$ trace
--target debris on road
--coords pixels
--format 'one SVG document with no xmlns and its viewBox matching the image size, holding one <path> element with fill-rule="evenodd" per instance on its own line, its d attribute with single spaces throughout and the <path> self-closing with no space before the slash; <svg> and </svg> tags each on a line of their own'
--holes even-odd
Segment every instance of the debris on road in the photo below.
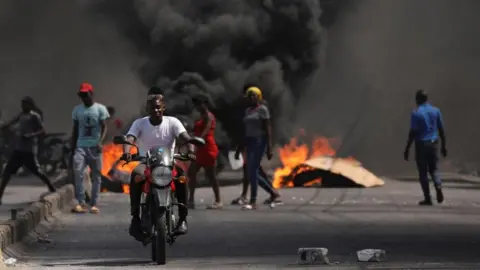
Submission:
<svg viewBox="0 0 480 270">
<path fill-rule="evenodd" d="M 15 266 L 15 265 L 17 261 L 17 259 L 13 258 L 7 258 L 9 259 L 5 259 L 3 263 L 6 265 L 4 266 Z"/>
<path fill-rule="evenodd" d="M 328 248 L 300 248 L 299 247 L 298 252 L 299 257 L 298 264 L 302 265 L 323 264 L 330 264 L 330 262 L 327 256 L 328 252 Z"/>
<path fill-rule="evenodd" d="M 357 255 L 358 261 L 363 262 L 381 262 L 386 261 L 386 252 L 385 250 L 377 249 L 366 249 L 358 251 L 357 250 Z"/>
</svg>

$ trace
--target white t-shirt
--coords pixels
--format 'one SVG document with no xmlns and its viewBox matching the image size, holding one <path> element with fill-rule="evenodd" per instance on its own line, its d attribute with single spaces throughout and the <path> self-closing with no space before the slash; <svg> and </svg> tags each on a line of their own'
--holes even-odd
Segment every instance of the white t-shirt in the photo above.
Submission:
<svg viewBox="0 0 480 270">
<path fill-rule="evenodd" d="M 148 115 L 147 117 L 140 118 L 134 121 L 127 134 L 127 135 L 131 135 L 136 137 L 137 144 L 139 148 L 140 155 L 145 155 L 146 152 L 153 147 L 170 147 L 173 154 L 174 153 L 175 147 L 175 141 L 178 136 L 182 133 L 187 131 L 183 125 L 177 118 L 169 116 L 163 116 L 163 119 L 160 125 L 154 126 L 150 123 Z"/>
</svg>

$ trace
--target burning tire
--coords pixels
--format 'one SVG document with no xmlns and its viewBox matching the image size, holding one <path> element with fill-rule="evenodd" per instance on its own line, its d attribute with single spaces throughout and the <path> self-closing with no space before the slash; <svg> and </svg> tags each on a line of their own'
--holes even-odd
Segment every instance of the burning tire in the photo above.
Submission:
<svg viewBox="0 0 480 270">
<path fill-rule="evenodd" d="M 362 166 L 359 162 L 351 160 L 331 157 L 318 157 L 306 161 L 293 169 L 290 175 L 283 177 L 281 184 L 283 186 L 303 187 L 308 186 L 335 187 L 372 187 L 384 185 L 384 181 L 379 178 Z"/>
</svg>

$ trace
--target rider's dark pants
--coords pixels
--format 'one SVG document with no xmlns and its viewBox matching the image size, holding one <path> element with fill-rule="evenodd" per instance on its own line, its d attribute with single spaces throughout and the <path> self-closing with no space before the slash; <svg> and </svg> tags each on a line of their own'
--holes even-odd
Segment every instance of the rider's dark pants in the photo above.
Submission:
<svg viewBox="0 0 480 270">
<path fill-rule="evenodd" d="M 146 165 L 144 164 L 140 164 L 132 171 L 130 179 L 130 194 L 131 216 L 139 216 L 140 212 L 140 205 L 142 189 L 143 182 L 135 182 L 135 178 L 138 176 L 143 176 Z M 186 205 L 187 201 L 187 187 L 186 183 L 180 183 L 179 181 L 175 181 L 175 194 L 177 199 L 179 203 Z M 185 207 L 179 206 L 179 217 L 181 220 L 186 218 L 188 214 L 188 209 Z M 177 168 L 177 175 L 183 175 L 185 174 L 181 169 Z"/>
</svg>

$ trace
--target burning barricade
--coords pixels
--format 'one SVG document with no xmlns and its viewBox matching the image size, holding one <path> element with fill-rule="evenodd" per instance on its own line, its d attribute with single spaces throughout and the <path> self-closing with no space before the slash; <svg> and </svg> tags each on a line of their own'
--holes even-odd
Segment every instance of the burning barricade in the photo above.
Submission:
<svg viewBox="0 0 480 270">
<path fill-rule="evenodd" d="M 275 188 L 309 186 L 336 187 L 372 187 L 384 185 L 384 181 L 379 178 L 362 166 L 354 157 L 340 158 L 335 157 L 336 152 L 332 147 L 329 139 L 322 137 L 316 137 L 311 144 L 311 149 L 305 144 L 297 144 L 297 138 L 292 138 L 289 144 L 282 147 L 279 151 L 280 159 L 282 163 L 283 167 L 275 170 L 273 184 Z"/>
<path fill-rule="evenodd" d="M 133 170 L 138 164 L 138 162 L 131 162 L 127 164 L 119 160 L 123 153 L 123 149 L 121 145 L 116 145 L 112 143 L 103 146 L 103 158 L 101 174 L 102 174 L 102 192 L 106 192 L 109 191 L 114 192 L 118 192 L 129 193 L 129 180 L 130 174 Z M 130 152 L 135 153 L 136 150 L 133 147 Z"/>
</svg>

